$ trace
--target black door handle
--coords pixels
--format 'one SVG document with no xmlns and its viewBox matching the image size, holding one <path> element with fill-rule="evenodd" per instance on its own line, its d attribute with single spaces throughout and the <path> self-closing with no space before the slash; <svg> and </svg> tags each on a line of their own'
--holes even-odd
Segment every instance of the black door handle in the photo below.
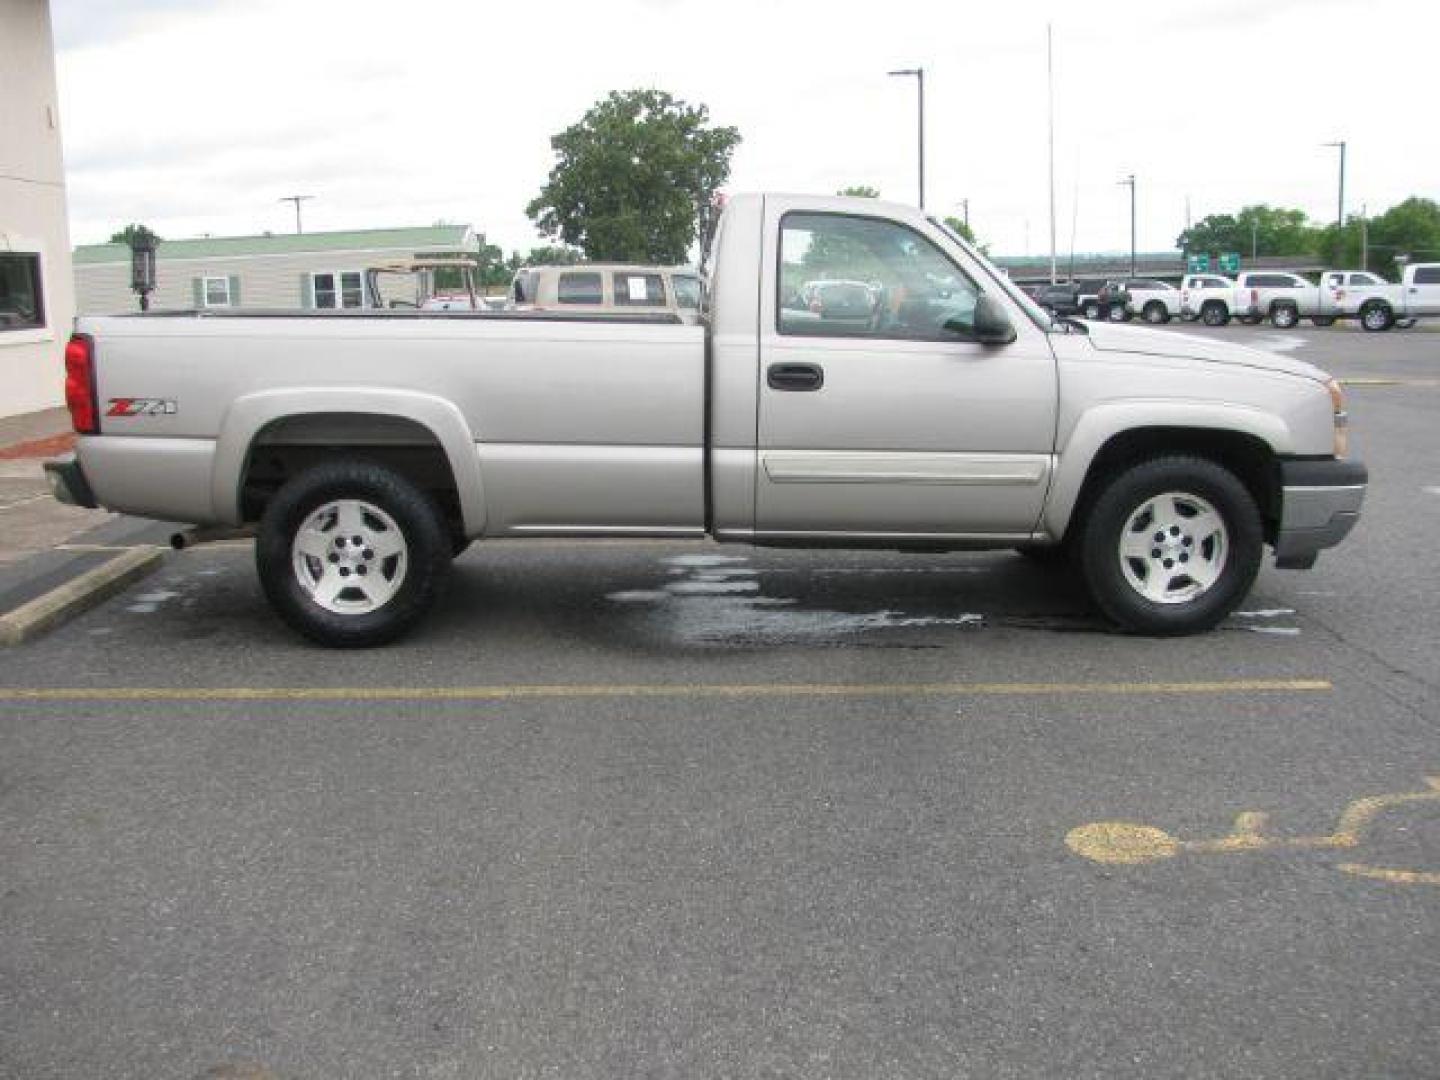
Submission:
<svg viewBox="0 0 1440 1080">
<path fill-rule="evenodd" d="M 767 383 L 770 388 L 783 391 L 815 391 L 821 389 L 824 383 L 823 369 L 819 364 L 805 363 L 776 363 L 767 368 Z"/>
</svg>

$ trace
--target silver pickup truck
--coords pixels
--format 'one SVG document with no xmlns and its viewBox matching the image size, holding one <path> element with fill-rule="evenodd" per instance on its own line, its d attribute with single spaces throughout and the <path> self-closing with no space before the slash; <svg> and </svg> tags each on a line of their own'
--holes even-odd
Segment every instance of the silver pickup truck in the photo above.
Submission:
<svg viewBox="0 0 1440 1080">
<path fill-rule="evenodd" d="M 374 311 L 185 312 L 82 318 L 67 350 L 67 396 L 80 438 L 75 456 L 47 466 L 59 499 L 153 518 L 256 530 L 256 566 L 268 598 L 292 628 L 330 646 L 366 646 L 392 639 L 417 621 L 442 591 L 452 556 L 471 540 L 497 537 L 706 537 L 743 544 L 936 550 L 1015 548 L 1079 574 L 1103 614 L 1131 632 L 1178 635 L 1212 627 L 1246 596 L 1268 543 L 1280 567 L 1306 568 L 1354 527 L 1367 486 L 1365 467 L 1346 458 L 1346 413 L 1338 383 L 1306 363 L 1221 342 L 1132 327 L 1054 321 L 946 227 L 910 208 L 867 200 L 748 194 L 731 199 L 717 227 L 700 325 L 668 315 Z M 825 281 L 853 283 L 843 303 L 815 303 Z"/>
</svg>

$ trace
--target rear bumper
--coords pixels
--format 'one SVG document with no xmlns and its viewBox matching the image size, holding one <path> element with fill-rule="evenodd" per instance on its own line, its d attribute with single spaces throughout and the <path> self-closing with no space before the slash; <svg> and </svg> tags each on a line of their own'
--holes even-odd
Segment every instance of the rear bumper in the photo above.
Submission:
<svg viewBox="0 0 1440 1080">
<path fill-rule="evenodd" d="M 1274 546 L 1276 566 L 1283 569 L 1305 569 L 1313 565 L 1320 551 L 1339 544 L 1357 524 L 1368 485 L 1368 471 L 1362 462 L 1336 459 L 1308 459 L 1281 461 L 1282 502 L 1281 519 Z"/>
<path fill-rule="evenodd" d="M 86 508 L 98 508 L 98 503 L 79 463 L 74 454 L 69 454 L 60 458 L 43 462 L 43 468 L 52 493 L 57 500 L 65 504 Z"/>
</svg>

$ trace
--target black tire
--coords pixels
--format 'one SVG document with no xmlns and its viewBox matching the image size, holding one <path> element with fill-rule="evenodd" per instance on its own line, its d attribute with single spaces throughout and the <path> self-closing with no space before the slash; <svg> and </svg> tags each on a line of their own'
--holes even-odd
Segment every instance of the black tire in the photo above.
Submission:
<svg viewBox="0 0 1440 1080">
<path fill-rule="evenodd" d="M 1359 314 L 1361 325 L 1368 332 L 1384 332 L 1390 330 L 1395 324 L 1395 319 L 1393 311 L 1387 303 L 1372 301 L 1362 305 Z"/>
<path fill-rule="evenodd" d="M 1106 617 L 1127 631 L 1160 636 L 1174 636 L 1207 631 L 1225 618 L 1246 597 L 1258 571 L 1263 551 L 1262 523 L 1255 501 L 1243 483 L 1229 470 L 1207 459 L 1183 456 L 1166 456 L 1143 461 L 1124 471 L 1102 489 L 1085 516 L 1079 540 L 1078 558 L 1091 598 Z M 1122 542 L 1137 532 L 1150 530 L 1148 524 L 1130 528 L 1148 503 L 1169 492 L 1207 502 L 1221 519 L 1225 535 L 1215 581 L 1192 597 L 1167 603 L 1147 597 L 1127 576 L 1127 562 L 1132 569 L 1137 560 L 1120 556 Z M 1173 581 L 1185 581 L 1184 570 L 1161 570 L 1157 556 L 1153 571 Z M 1181 552 L 1199 553 L 1200 547 L 1176 548 Z"/>
<path fill-rule="evenodd" d="M 1292 329 L 1300 323 L 1300 316 L 1298 310 L 1293 304 L 1285 303 L 1278 303 L 1271 306 L 1270 317 L 1272 325 L 1278 329 Z"/>
<path fill-rule="evenodd" d="M 277 613 L 292 629 L 325 646 L 344 648 L 370 647 L 393 641 L 413 626 L 432 606 L 449 571 L 452 546 L 451 531 L 434 500 L 402 475 L 382 465 L 360 461 L 334 461 L 313 466 L 288 481 L 269 502 L 257 532 L 256 565 L 264 592 Z M 302 526 L 327 504 L 338 500 L 357 501 L 384 512 L 398 529 L 403 545 L 403 570 L 390 597 L 374 609 L 348 612 L 328 611 L 302 583 L 293 545 Z"/>
<path fill-rule="evenodd" d="M 1231 317 L 1228 309 L 1221 301 L 1208 301 L 1203 305 L 1200 317 L 1205 325 L 1215 327 L 1227 325 Z"/>
<path fill-rule="evenodd" d="M 1337 320 L 1335 316 L 1313 316 L 1311 320 L 1316 327 L 1326 328 L 1334 325 Z"/>
<path fill-rule="evenodd" d="M 1098 302 L 1091 301 L 1086 303 L 1083 308 L 1083 315 L 1085 319 L 1092 321 L 1096 321 L 1100 319 L 1101 313 L 1101 309 Z"/>
<path fill-rule="evenodd" d="M 1110 322 L 1126 322 L 1130 321 L 1132 317 L 1130 313 L 1123 304 L 1112 304 L 1109 308 L 1107 315 Z"/>
<path fill-rule="evenodd" d="M 1142 313 L 1146 322 L 1152 324 L 1165 324 L 1169 322 L 1171 317 L 1168 310 L 1162 301 L 1154 300 L 1146 304 Z"/>
</svg>

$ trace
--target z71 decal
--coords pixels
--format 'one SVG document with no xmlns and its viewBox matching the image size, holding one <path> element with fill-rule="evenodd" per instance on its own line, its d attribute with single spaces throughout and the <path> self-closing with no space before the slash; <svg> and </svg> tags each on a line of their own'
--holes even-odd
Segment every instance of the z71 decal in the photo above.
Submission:
<svg viewBox="0 0 1440 1080">
<path fill-rule="evenodd" d="M 109 407 L 106 415 L 110 417 L 127 417 L 173 415 L 179 412 L 175 400 L 138 398 L 113 398 L 109 400 Z"/>
</svg>

